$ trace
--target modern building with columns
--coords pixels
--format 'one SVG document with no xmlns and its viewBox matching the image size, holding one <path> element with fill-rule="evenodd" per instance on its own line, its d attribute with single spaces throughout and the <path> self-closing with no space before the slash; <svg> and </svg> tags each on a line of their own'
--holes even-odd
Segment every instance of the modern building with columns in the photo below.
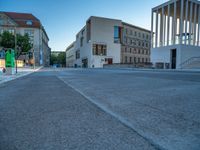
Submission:
<svg viewBox="0 0 200 150">
<path fill-rule="evenodd" d="M 151 33 L 152 42 L 151 47 L 151 60 L 155 66 L 162 68 L 169 68 L 174 69 L 198 67 L 200 68 L 200 1 L 196 0 L 171 0 L 152 9 Z"/>
</svg>

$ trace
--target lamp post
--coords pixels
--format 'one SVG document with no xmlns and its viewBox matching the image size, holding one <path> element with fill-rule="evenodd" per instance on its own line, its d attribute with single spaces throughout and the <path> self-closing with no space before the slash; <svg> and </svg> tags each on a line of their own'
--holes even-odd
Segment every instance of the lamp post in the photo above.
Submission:
<svg viewBox="0 0 200 150">
<path fill-rule="evenodd" d="M 15 50 L 17 53 L 17 43 L 16 30 L 16 26 L 15 29 L 15 33 L 14 31 L 15 41 Z M 15 55 L 16 60 L 15 58 L 15 62 L 16 64 L 15 63 L 16 69 L 16 75 L 17 73 L 17 57 Z"/>
</svg>

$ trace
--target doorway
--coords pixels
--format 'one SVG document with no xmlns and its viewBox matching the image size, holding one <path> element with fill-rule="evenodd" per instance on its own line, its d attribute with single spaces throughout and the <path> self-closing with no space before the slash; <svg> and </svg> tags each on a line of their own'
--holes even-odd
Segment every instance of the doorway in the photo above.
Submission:
<svg viewBox="0 0 200 150">
<path fill-rule="evenodd" d="M 82 62 L 82 67 L 84 68 L 88 68 L 88 59 L 86 58 L 87 59 L 83 59 Z"/>
<path fill-rule="evenodd" d="M 171 69 L 176 69 L 176 62 L 177 54 L 177 50 L 176 49 L 172 49 L 171 52 Z"/>
</svg>

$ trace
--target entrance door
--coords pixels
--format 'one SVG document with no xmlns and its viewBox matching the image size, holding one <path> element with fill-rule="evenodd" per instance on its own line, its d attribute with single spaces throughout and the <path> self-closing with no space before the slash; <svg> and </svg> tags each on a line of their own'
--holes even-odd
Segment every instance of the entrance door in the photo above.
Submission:
<svg viewBox="0 0 200 150">
<path fill-rule="evenodd" d="M 176 60 L 177 54 L 176 49 L 172 49 L 171 52 L 171 69 L 176 69 Z"/>
<path fill-rule="evenodd" d="M 82 67 L 84 68 L 88 68 L 88 59 L 83 59 L 82 62 Z"/>
<path fill-rule="evenodd" d="M 112 58 L 108 58 L 108 64 L 112 64 L 113 63 L 113 59 Z"/>
</svg>

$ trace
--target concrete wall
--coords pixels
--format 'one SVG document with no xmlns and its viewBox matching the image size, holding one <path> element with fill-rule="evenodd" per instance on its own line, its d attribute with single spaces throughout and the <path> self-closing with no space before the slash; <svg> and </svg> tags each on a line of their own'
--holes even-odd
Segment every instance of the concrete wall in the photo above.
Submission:
<svg viewBox="0 0 200 150">
<path fill-rule="evenodd" d="M 186 45 L 171 45 L 173 46 L 168 46 L 156 48 L 152 48 L 151 51 L 151 59 L 153 64 L 155 65 L 156 62 L 171 63 L 171 51 L 172 49 L 176 49 L 177 51 L 176 68 L 178 69 L 182 67 L 180 65 L 184 62 L 193 57 L 200 57 L 200 47 L 196 46 Z"/>
<path fill-rule="evenodd" d="M 106 44 L 107 46 L 107 56 L 92 56 L 93 58 L 95 67 L 103 67 L 104 62 L 100 61 L 103 60 L 105 58 L 113 58 L 113 63 L 120 63 L 121 44 L 117 43 L 114 43 L 114 26 L 122 26 L 122 22 L 119 20 L 110 19 L 97 17 L 91 17 L 91 25 L 92 23 L 91 30 L 91 39 L 92 43 Z"/>
</svg>

